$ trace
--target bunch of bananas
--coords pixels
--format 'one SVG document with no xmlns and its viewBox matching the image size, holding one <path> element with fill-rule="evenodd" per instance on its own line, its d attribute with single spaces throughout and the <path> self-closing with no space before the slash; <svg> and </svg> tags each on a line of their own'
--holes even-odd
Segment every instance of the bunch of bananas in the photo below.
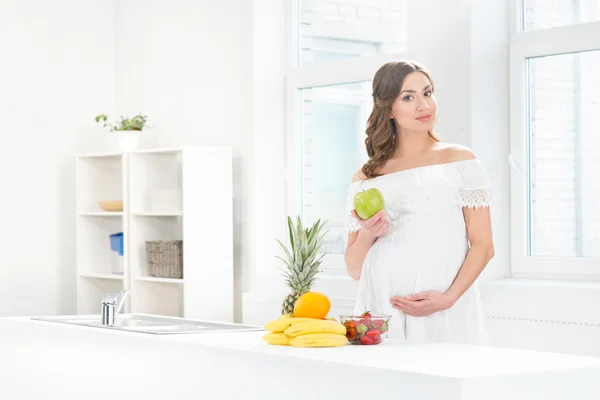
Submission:
<svg viewBox="0 0 600 400">
<path fill-rule="evenodd" d="M 283 345 L 295 347 L 339 347 L 345 345 L 348 341 L 346 335 L 346 329 L 344 325 L 330 318 L 321 319 L 309 318 L 302 318 L 286 316 L 282 316 L 282 318 L 268 322 L 264 328 L 268 333 L 263 336 L 263 340 L 272 345 Z"/>
</svg>

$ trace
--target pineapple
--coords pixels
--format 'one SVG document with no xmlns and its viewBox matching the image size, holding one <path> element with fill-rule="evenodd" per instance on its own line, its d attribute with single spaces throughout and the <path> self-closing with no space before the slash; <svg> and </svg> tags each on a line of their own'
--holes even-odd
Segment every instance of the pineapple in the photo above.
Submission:
<svg viewBox="0 0 600 400">
<path fill-rule="evenodd" d="M 305 293 L 310 291 L 315 281 L 323 255 L 317 259 L 318 252 L 322 244 L 322 239 L 327 232 L 320 234 L 324 224 L 320 219 L 314 223 L 310 229 L 303 228 L 301 220 L 298 216 L 296 226 L 294 226 L 292 219 L 288 216 L 288 226 L 291 249 L 289 249 L 280 241 L 276 239 L 284 253 L 285 259 L 277 256 L 278 259 L 282 260 L 285 264 L 284 274 L 285 280 L 291 291 L 284 299 L 281 309 L 281 314 L 289 314 L 293 313 L 296 300 Z"/>
</svg>

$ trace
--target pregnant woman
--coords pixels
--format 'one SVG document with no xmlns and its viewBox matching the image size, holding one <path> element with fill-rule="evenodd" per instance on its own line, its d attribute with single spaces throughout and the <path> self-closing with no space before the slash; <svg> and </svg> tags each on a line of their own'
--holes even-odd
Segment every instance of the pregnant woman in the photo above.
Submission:
<svg viewBox="0 0 600 400">
<path fill-rule="evenodd" d="M 345 261 L 348 274 L 359 283 L 355 312 L 362 313 L 365 309 L 378 314 L 391 314 L 389 336 L 414 341 L 489 344 L 476 280 L 494 254 L 490 217 L 491 189 L 486 170 L 470 149 L 463 146 L 441 142 L 433 131 L 437 116 L 437 105 L 431 76 L 422 66 L 414 62 L 388 62 L 376 72 L 373 83 L 374 107 L 368 121 L 365 142 L 369 160 L 353 177 L 348 192 L 348 246 L 345 253 Z M 352 206 L 355 193 L 371 188 L 379 189 L 385 200 L 385 209 L 365 220 L 359 217 Z"/>
</svg>

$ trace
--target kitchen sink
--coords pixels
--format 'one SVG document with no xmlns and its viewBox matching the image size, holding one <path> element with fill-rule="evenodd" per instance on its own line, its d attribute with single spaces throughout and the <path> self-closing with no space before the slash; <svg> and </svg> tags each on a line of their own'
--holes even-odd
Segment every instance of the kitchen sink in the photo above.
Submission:
<svg viewBox="0 0 600 400">
<path fill-rule="evenodd" d="M 114 326 L 103 325 L 101 315 L 93 315 L 79 316 L 77 315 L 69 316 L 34 317 L 31 319 L 39 321 L 74 325 L 88 327 L 134 332 L 159 335 L 172 334 L 206 333 L 225 332 L 234 332 L 263 331 L 262 327 L 232 323 L 228 323 L 209 321 L 203 321 L 172 317 L 143 314 L 120 314 L 115 319 Z"/>
</svg>

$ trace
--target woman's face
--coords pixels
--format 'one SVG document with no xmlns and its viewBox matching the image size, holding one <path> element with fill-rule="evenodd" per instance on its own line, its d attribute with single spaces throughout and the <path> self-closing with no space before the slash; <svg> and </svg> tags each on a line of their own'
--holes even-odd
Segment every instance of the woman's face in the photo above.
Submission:
<svg viewBox="0 0 600 400">
<path fill-rule="evenodd" d="M 431 83 L 425 74 L 416 71 L 407 75 L 403 82 L 400 93 L 392 105 L 392 115 L 401 130 L 412 132 L 427 132 L 432 130 L 437 118 L 437 103 L 433 93 Z"/>
</svg>

